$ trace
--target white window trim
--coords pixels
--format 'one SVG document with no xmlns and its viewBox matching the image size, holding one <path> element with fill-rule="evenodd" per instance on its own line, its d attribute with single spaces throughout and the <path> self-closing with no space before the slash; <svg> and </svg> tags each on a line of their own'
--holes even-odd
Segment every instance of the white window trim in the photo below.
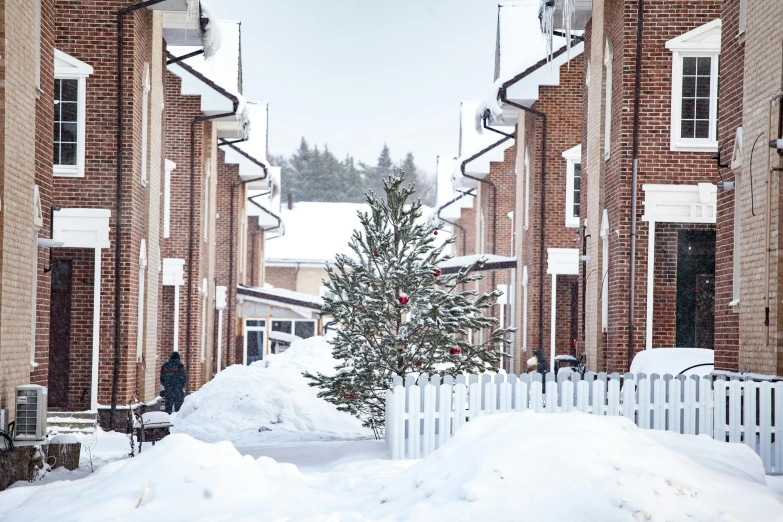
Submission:
<svg viewBox="0 0 783 522">
<path fill-rule="evenodd" d="M 164 191 L 163 200 L 164 198 L 163 221 L 163 238 L 170 238 L 171 205 L 171 174 L 176 167 L 176 163 L 167 159 L 165 161 L 165 170 Z"/>
<path fill-rule="evenodd" d="M 43 227 L 44 223 L 43 218 L 43 212 L 39 186 L 37 184 L 33 186 L 34 192 L 33 197 L 34 195 L 34 210 L 33 223 L 35 227 L 39 229 Z"/>
<path fill-rule="evenodd" d="M 202 314 L 201 329 L 200 354 L 201 362 L 205 362 L 206 348 L 207 312 L 207 307 L 209 292 L 209 286 L 208 279 L 204 278 L 202 282 L 202 287 L 200 292 L 202 296 Z"/>
<path fill-rule="evenodd" d="M 85 173 L 86 127 L 86 80 L 93 72 L 93 67 L 60 51 L 55 48 L 54 53 L 54 79 L 78 79 L 77 112 L 77 166 L 53 165 L 53 175 L 57 177 L 84 177 Z"/>
<path fill-rule="evenodd" d="M 145 61 L 144 66 L 142 82 L 142 117 L 141 140 L 141 162 L 140 169 L 142 186 L 146 187 L 148 183 L 147 177 L 148 163 L 148 126 L 149 98 L 151 90 L 150 67 L 149 63 Z"/>
<path fill-rule="evenodd" d="M 208 242 L 209 224 L 210 200 L 211 165 L 211 159 L 207 159 L 205 166 L 204 189 L 204 229 L 203 238 L 205 243 Z"/>
<path fill-rule="evenodd" d="M 613 52 L 610 40 L 606 40 L 605 45 L 604 63 L 605 79 L 605 97 L 604 104 L 605 108 L 604 117 L 604 152 L 603 156 L 606 161 L 610 156 L 612 116 L 613 79 Z"/>
<path fill-rule="evenodd" d="M 526 264 L 523 268 L 522 283 L 523 289 L 522 322 L 522 351 L 527 352 L 528 308 L 528 288 L 529 276 Z"/>
<path fill-rule="evenodd" d="M 610 230 L 608 216 L 608 211 L 604 208 L 602 218 L 602 223 L 600 231 L 600 236 L 602 239 L 602 264 L 600 289 L 601 293 L 601 318 L 602 332 L 608 332 L 608 290 L 609 250 L 609 236 Z"/>
<path fill-rule="evenodd" d="M 145 300 L 145 289 L 146 269 L 148 264 L 145 239 L 142 239 L 140 246 L 139 269 L 138 296 L 137 332 L 136 357 L 137 362 L 141 361 L 143 356 L 144 336 L 144 322 Z"/>
<path fill-rule="evenodd" d="M 743 127 L 738 127 L 736 131 L 731 162 L 731 169 L 736 169 L 742 166 L 742 159 L 743 137 Z"/>
<path fill-rule="evenodd" d="M 268 323 L 266 319 L 254 318 L 246 318 L 243 322 L 243 360 L 242 364 L 246 366 L 247 364 L 247 349 L 248 337 L 247 332 L 252 331 L 260 331 L 264 333 L 264 346 L 260 347 L 262 354 L 261 360 L 265 358 L 267 354 L 268 336 L 267 325 Z M 249 326 L 247 321 L 258 321 L 264 323 L 260 326 Z"/>
<path fill-rule="evenodd" d="M 738 306 L 740 303 L 741 266 L 740 262 L 741 258 L 742 218 L 741 192 L 742 180 L 742 169 L 738 169 L 734 171 L 734 189 L 733 193 L 734 197 L 733 236 L 733 288 L 731 305 L 735 311 L 738 311 Z"/>
<path fill-rule="evenodd" d="M 581 144 L 576 146 L 563 152 L 562 157 L 567 161 L 566 182 L 565 205 L 564 213 L 565 217 L 565 226 L 571 228 L 577 228 L 580 224 L 580 216 L 573 216 L 575 171 L 575 164 L 581 164 Z"/>
<path fill-rule="evenodd" d="M 40 97 L 41 89 L 41 39 L 41 20 L 42 22 L 41 6 L 42 0 L 35 0 L 35 68 L 35 89 L 36 97 Z"/>
<path fill-rule="evenodd" d="M 747 0 L 740 0 L 739 5 L 739 19 L 738 36 L 744 35 L 746 31 L 747 15 Z"/>
<path fill-rule="evenodd" d="M 672 52 L 672 73 L 670 150 L 674 151 L 695 152 L 712 152 L 718 149 L 717 134 L 718 75 L 720 51 L 720 38 L 721 20 L 716 19 L 665 43 L 666 48 Z M 711 59 L 710 102 L 710 117 L 709 138 L 702 138 L 684 139 L 680 137 L 681 123 L 682 62 L 684 57 L 705 57 Z"/>
<path fill-rule="evenodd" d="M 526 148 L 525 153 L 524 161 L 525 179 L 525 204 L 524 225 L 524 229 L 527 230 L 529 229 L 530 205 L 530 158 L 528 150 Z"/>
</svg>

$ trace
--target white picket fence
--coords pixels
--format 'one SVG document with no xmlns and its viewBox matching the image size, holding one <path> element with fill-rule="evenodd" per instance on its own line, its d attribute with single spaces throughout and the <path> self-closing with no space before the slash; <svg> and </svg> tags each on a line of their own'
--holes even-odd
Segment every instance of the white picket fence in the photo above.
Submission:
<svg viewBox="0 0 783 522">
<path fill-rule="evenodd" d="M 583 379 L 577 374 L 554 381 L 551 377 L 543 384 L 541 374 L 505 375 L 499 374 L 463 375 L 456 378 L 423 375 L 418 378 L 409 375 L 404 384 L 398 376 L 386 398 L 386 440 L 393 459 L 425 457 L 449 440 L 465 423 L 482 415 L 529 410 L 544 413 L 579 411 L 595 415 L 622 416 L 630 419 L 641 428 L 663 430 L 692 435 L 705 434 L 717 440 L 746 444 L 759 454 L 768 473 L 783 473 L 783 444 L 776 444 L 783 436 L 783 383 L 717 380 L 678 376 L 599 374 L 588 372 Z"/>
</svg>

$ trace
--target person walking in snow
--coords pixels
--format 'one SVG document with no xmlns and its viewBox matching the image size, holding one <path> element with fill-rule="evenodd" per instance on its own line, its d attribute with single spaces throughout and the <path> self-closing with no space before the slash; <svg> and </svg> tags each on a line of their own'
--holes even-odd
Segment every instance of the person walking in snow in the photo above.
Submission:
<svg viewBox="0 0 783 522">
<path fill-rule="evenodd" d="M 179 411 L 184 401 L 184 389 L 187 382 L 187 373 L 184 366 L 180 361 L 180 354 L 175 351 L 171 355 L 169 360 L 161 367 L 160 382 L 165 390 L 165 411 L 170 414 L 174 411 Z"/>
</svg>

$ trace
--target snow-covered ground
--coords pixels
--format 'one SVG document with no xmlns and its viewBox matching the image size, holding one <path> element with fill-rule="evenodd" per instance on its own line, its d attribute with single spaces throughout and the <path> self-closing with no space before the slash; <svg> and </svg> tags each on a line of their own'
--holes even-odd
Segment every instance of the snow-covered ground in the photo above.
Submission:
<svg viewBox="0 0 783 522">
<path fill-rule="evenodd" d="M 318 389 L 309 386 L 301 373 L 307 371 L 333 374 L 335 363 L 331 353 L 331 347 L 322 336 L 294 342 L 287 351 L 278 355 L 268 355 L 265 360 L 246 366 L 235 365 L 224 370 L 197 392 L 187 397 L 180 412 L 175 417 L 173 433 L 184 433 L 206 442 L 230 441 L 239 446 L 253 446 L 266 443 L 357 439 L 373 437 L 372 431 L 362 427 L 360 421 L 351 415 L 337 410 L 336 406 L 317 397 Z"/>
<path fill-rule="evenodd" d="M 310 458 L 289 450 L 288 458 L 299 458 L 302 464 L 313 464 L 308 471 L 268 458 L 243 455 L 228 442 L 209 444 L 182 434 L 172 435 L 135 458 L 114 462 L 82 480 L 15 489 L 0 494 L 0 514 L 5 522 L 37 520 L 90 521 L 110 518 L 126 520 L 277 520 L 296 521 L 491 520 L 506 521 L 577 520 L 624 521 L 628 520 L 783 521 L 783 502 L 766 483 L 759 458 L 744 445 L 715 442 L 708 438 L 641 430 L 623 418 L 599 418 L 583 414 L 544 415 L 530 412 L 483 417 L 466 425 L 445 447 L 421 461 L 389 461 L 381 442 L 301 443 L 301 449 L 314 444 Z M 337 463 L 316 464 L 323 445 L 333 445 Z M 361 455 L 355 460 L 342 444 L 354 444 Z"/>
</svg>

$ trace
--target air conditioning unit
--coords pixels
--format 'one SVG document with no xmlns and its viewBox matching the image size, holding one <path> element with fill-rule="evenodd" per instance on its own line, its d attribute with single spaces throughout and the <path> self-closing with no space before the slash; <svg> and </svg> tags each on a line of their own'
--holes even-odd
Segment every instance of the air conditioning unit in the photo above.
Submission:
<svg viewBox="0 0 783 522">
<path fill-rule="evenodd" d="M 39 385 L 23 385 L 16 388 L 16 410 L 15 439 L 20 440 L 43 440 L 45 436 L 47 427 L 47 388 Z"/>
</svg>

